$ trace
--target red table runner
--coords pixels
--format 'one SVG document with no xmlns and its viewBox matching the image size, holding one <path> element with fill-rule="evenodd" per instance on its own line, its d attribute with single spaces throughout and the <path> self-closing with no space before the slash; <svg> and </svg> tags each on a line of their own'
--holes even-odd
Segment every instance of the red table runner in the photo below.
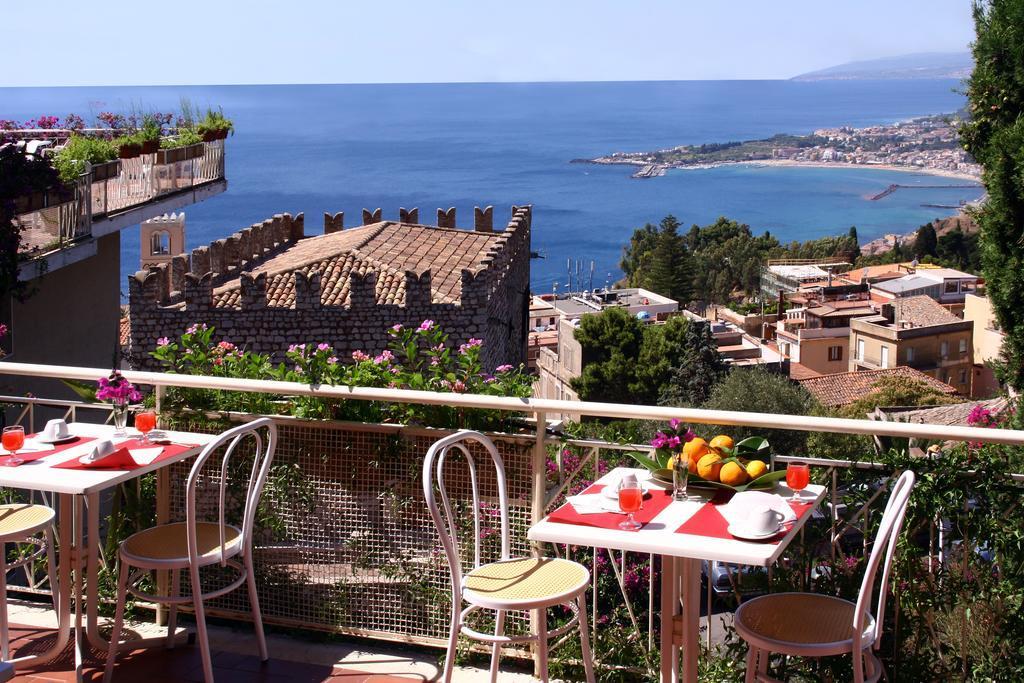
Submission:
<svg viewBox="0 0 1024 683">
<path fill-rule="evenodd" d="M 611 512 L 603 513 L 579 514 L 568 501 L 549 515 L 547 521 L 609 529 L 617 529 L 619 524 L 627 517 L 623 514 Z M 666 508 L 673 501 L 672 492 L 664 489 L 656 488 L 651 488 L 648 496 L 644 497 L 641 510 L 634 514 L 634 519 L 638 522 L 645 525 L 651 521 Z M 583 491 L 581 495 L 601 492 L 605 485 L 595 484 Z"/>
<path fill-rule="evenodd" d="M 196 445 L 145 443 L 141 442 L 137 439 L 131 439 L 116 445 L 118 450 L 140 449 L 145 448 L 162 447 L 163 451 L 151 462 L 159 462 L 196 447 Z M 109 470 L 133 470 L 145 466 L 137 463 L 117 463 L 110 466 L 104 465 L 102 461 L 97 464 L 87 465 L 80 462 L 78 458 L 72 458 L 71 460 L 52 466 L 56 468 L 82 470 L 90 469 Z"/>
<path fill-rule="evenodd" d="M 56 445 L 51 448 L 44 450 L 35 450 L 27 452 L 19 452 L 18 456 L 25 462 L 30 462 L 41 458 L 50 456 L 65 450 L 79 446 L 83 444 L 94 440 L 94 437 L 77 436 L 67 442 Z M 4 455 L 0 457 L 0 466 L 7 466 L 10 459 L 11 455 Z M 38 436 L 34 434 L 26 437 L 26 440 Z"/>
<path fill-rule="evenodd" d="M 728 530 L 729 523 L 717 508 L 730 500 L 733 495 L 725 493 L 716 495 L 712 500 L 704 504 L 699 511 L 692 516 L 677 529 L 675 533 L 683 533 L 693 535 L 725 539 L 736 539 Z M 794 503 L 787 501 L 798 520 L 815 506 L 811 503 Z M 787 531 L 788 525 L 774 536 L 757 542 L 776 544 L 780 541 Z"/>
</svg>

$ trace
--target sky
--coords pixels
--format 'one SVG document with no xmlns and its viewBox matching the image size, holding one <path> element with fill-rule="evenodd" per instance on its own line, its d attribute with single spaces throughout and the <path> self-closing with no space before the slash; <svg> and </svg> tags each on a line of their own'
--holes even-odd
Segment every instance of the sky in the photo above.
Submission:
<svg viewBox="0 0 1024 683">
<path fill-rule="evenodd" d="M 390 0 L 176 0 L 172 3 L 108 0 L 101 3 L 59 0 L 47 4 L 50 17 L 41 25 L 37 3 L 4 2 L 3 18 L 5 25 L 39 29 L 6 31 L 0 46 L 0 86 L 466 82 L 620 80 L 781 79 L 845 62 L 919 52 L 965 51 L 973 34 L 969 0 Z"/>
</svg>

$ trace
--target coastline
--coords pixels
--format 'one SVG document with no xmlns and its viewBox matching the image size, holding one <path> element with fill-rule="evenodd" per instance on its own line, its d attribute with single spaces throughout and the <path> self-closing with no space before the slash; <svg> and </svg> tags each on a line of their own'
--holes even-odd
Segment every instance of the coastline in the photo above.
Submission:
<svg viewBox="0 0 1024 683">
<path fill-rule="evenodd" d="M 668 170 L 703 170 L 735 165 L 743 165 L 757 167 L 795 167 L 836 169 L 873 169 L 930 175 L 969 182 L 981 185 L 981 178 L 974 174 L 948 169 L 890 164 L 861 164 L 837 161 L 831 162 L 782 159 L 764 159 L 762 160 L 725 161 L 695 164 L 653 164 L 646 162 L 628 160 L 614 161 L 584 160 L 588 163 L 611 166 L 618 165 L 636 166 L 642 168 L 633 177 L 646 178 L 661 176 Z"/>
</svg>

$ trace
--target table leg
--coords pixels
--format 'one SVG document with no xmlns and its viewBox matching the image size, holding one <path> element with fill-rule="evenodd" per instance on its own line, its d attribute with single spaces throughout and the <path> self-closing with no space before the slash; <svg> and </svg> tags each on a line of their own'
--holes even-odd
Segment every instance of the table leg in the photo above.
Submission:
<svg viewBox="0 0 1024 683">
<path fill-rule="evenodd" d="M 99 493 L 93 493 L 86 496 L 88 533 L 87 538 L 86 599 L 86 634 L 88 642 L 96 649 L 105 653 L 110 643 L 99 634 L 98 625 L 99 579 L 99 545 L 100 541 L 99 524 Z"/>
<path fill-rule="evenodd" d="M 698 679 L 700 592 L 701 568 L 701 561 L 696 559 L 681 559 L 682 567 L 683 615 L 682 619 L 683 631 L 682 636 L 683 658 L 683 680 L 689 682 L 696 683 Z"/>
<path fill-rule="evenodd" d="M 163 467 L 156 472 L 156 525 L 163 525 L 170 522 L 170 491 L 169 468 Z M 169 571 L 156 571 L 157 595 L 167 595 L 169 590 Z M 167 625 L 167 608 L 162 604 L 158 603 L 155 612 L 155 623 L 160 626 Z"/>
<path fill-rule="evenodd" d="M 83 678 L 83 669 L 84 661 L 81 636 L 82 632 L 82 569 L 81 554 L 83 534 L 83 516 L 82 512 L 83 496 L 74 495 L 72 506 L 72 534 L 68 545 L 74 566 L 72 589 L 74 604 L 73 629 L 76 681 L 81 682 Z"/>
<path fill-rule="evenodd" d="M 678 662 L 679 650 L 674 637 L 674 623 L 679 604 L 678 595 L 678 582 L 677 565 L 679 561 L 674 557 L 662 556 L 661 563 L 662 574 L 661 579 L 661 679 L 662 683 L 675 683 L 678 679 Z"/>
</svg>

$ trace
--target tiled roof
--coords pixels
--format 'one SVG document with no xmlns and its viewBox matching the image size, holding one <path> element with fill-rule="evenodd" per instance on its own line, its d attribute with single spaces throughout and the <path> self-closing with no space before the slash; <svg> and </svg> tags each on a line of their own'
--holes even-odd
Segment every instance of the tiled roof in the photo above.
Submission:
<svg viewBox="0 0 1024 683">
<path fill-rule="evenodd" d="M 321 278 L 321 300 L 324 306 L 341 306 L 348 302 L 351 273 L 377 273 L 377 302 L 401 305 L 405 295 L 405 270 L 421 273 L 430 269 L 433 301 L 441 303 L 459 302 L 461 295 L 461 271 L 465 268 L 474 269 L 482 266 L 482 260 L 501 238 L 501 233 L 486 233 L 389 222 L 384 222 L 300 240 L 285 251 L 253 269 L 254 274 L 267 273 L 267 305 L 283 307 L 295 305 L 294 272 L 301 271 L 307 275 L 319 271 Z M 240 282 L 236 277 L 214 291 L 214 306 L 227 308 L 240 307 Z"/>
<path fill-rule="evenodd" d="M 130 340 L 130 334 L 131 330 L 130 321 L 127 311 L 123 311 L 123 313 L 119 320 L 119 345 L 123 348 L 128 347 Z"/>
<path fill-rule="evenodd" d="M 947 309 L 930 297 L 922 295 L 897 299 L 891 302 L 895 309 L 895 322 L 906 321 L 911 323 L 915 326 L 939 325 L 958 322 L 963 320 L 954 315 Z"/>
<path fill-rule="evenodd" d="M 789 368 L 789 376 L 791 380 L 799 381 L 822 376 L 821 374 L 802 364 L 801 363 L 791 362 Z"/>
<path fill-rule="evenodd" d="M 1008 401 L 1005 397 L 979 401 L 971 401 L 941 406 L 922 408 L 906 408 L 892 407 L 879 409 L 892 420 L 915 423 L 922 423 L 952 426 L 968 426 L 968 417 L 976 406 L 980 406 L 995 414 L 1001 413 L 1008 405 Z"/>
<path fill-rule="evenodd" d="M 887 369 L 830 374 L 799 380 L 800 384 L 806 389 L 823 405 L 829 407 L 838 407 L 850 404 L 871 393 L 878 381 L 886 377 L 903 377 L 920 381 L 930 387 L 948 395 L 953 395 L 957 393 L 953 387 L 910 367 L 901 366 Z"/>
</svg>

